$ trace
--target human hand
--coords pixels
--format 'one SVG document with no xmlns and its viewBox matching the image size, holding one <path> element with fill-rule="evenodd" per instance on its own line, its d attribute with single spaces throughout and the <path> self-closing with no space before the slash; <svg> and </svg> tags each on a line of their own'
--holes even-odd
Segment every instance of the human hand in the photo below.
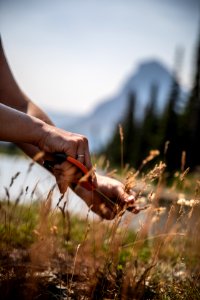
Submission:
<svg viewBox="0 0 200 300">
<path fill-rule="evenodd" d="M 81 171 L 75 166 L 71 163 L 67 161 L 66 161 L 61 164 L 56 164 L 52 169 L 51 167 L 51 171 L 55 177 L 60 191 L 63 195 L 65 193 L 69 185 L 70 187 L 71 185 L 72 184 L 77 184 L 83 175 Z"/>
<path fill-rule="evenodd" d="M 53 156 L 51 157 L 52 154 L 57 153 L 63 153 L 74 158 L 78 160 L 85 165 L 88 170 L 91 170 L 92 166 L 90 156 L 88 142 L 87 138 L 85 136 L 69 132 L 63 130 L 47 124 L 45 123 L 42 136 L 38 141 L 38 147 L 45 153 L 44 160 L 51 158 L 50 160 L 54 160 Z M 61 193 L 64 193 L 69 185 L 72 183 L 77 183 L 83 174 L 81 173 L 79 169 L 69 162 L 65 161 L 64 162 L 56 164 L 49 170 L 54 174 L 56 178 L 57 183 Z M 93 179 L 95 183 L 95 176 Z"/>
<path fill-rule="evenodd" d="M 38 147 L 43 151 L 46 153 L 56 153 L 54 152 L 64 153 L 76 159 L 77 159 L 83 164 L 90 170 L 92 166 L 87 138 L 85 136 L 66 131 L 44 123 L 43 130 L 41 137 L 39 137 L 38 143 Z"/>
<path fill-rule="evenodd" d="M 93 191 L 89 191 L 85 189 L 79 185 L 76 187 L 75 191 L 86 203 L 90 207 L 92 211 L 96 213 L 102 217 L 109 220 L 113 219 L 116 215 L 118 213 L 126 210 L 127 208 L 134 213 L 138 213 L 139 211 L 135 205 L 135 201 L 134 192 L 127 193 L 124 188 L 123 184 L 117 180 L 106 176 L 96 175 L 97 181 L 97 188 Z"/>
</svg>

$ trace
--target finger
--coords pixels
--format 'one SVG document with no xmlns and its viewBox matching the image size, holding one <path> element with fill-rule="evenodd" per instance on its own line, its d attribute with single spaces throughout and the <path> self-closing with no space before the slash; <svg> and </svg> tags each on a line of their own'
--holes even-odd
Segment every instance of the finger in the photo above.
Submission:
<svg viewBox="0 0 200 300">
<path fill-rule="evenodd" d="M 58 151 L 63 152 L 67 155 L 72 157 L 76 159 L 77 157 L 78 142 L 79 143 L 77 140 L 72 140 L 74 141 L 69 142 L 69 144 L 65 146 L 67 147 L 62 149 L 64 150 L 59 151 L 61 150 Z"/>
<path fill-rule="evenodd" d="M 78 160 L 86 166 L 89 171 L 90 169 L 91 171 L 92 167 L 91 159 L 89 151 L 88 142 L 86 138 L 84 138 L 83 143 L 79 143 L 77 151 L 77 160 Z M 93 187 L 97 188 L 97 179 L 94 171 L 92 171 L 90 178 L 92 182 Z"/>
<path fill-rule="evenodd" d="M 84 161 L 85 165 L 88 169 L 88 170 L 92 169 L 92 166 L 90 153 L 89 148 L 88 141 L 86 138 L 84 144 L 85 150 L 84 148 L 85 152 L 84 150 L 85 155 L 85 159 Z"/>
<path fill-rule="evenodd" d="M 76 159 L 77 159 L 82 163 L 86 165 L 85 160 L 86 151 L 87 152 L 89 152 L 88 146 L 88 142 L 86 137 L 82 136 L 80 136 L 77 146 L 77 148 Z"/>
<path fill-rule="evenodd" d="M 77 160 L 79 161 L 83 164 L 84 164 L 85 158 L 85 154 L 81 153 L 83 154 L 79 154 L 79 152 L 76 157 Z"/>
<path fill-rule="evenodd" d="M 70 181 L 68 182 L 73 182 L 77 181 L 83 176 L 81 171 L 77 168 L 74 166 L 72 165 L 67 169 L 60 168 L 60 166 L 53 168 L 53 174 L 58 177 L 59 177 L 59 176 L 63 178 L 63 180 Z"/>
<path fill-rule="evenodd" d="M 70 163 L 66 162 L 59 165 L 55 165 L 53 169 L 52 167 L 52 171 L 56 179 L 59 189 L 61 193 L 65 193 L 69 185 L 70 185 L 73 183 L 78 183 L 78 182 L 82 176 L 82 173 L 73 165 Z"/>
<path fill-rule="evenodd" d="M 126 194 L 125 197 L 125 203 L 130 207 L 134 205 L 135 205 L 135 196 L 133 195 Z"/>
<path fill-rule="evenodd" d="M 76 159 L 80 161 L 81 163 L 85 164 L 85 148 L 84 141 L 80 141 L 78 145 L 77 150 Z"/>
<path fill-rule="evenodd" d="M 73 183 L 76 184 L 77 184 L 80 178 L 79 179 L 79 175 L 75 176 L 68 176 L 66 180 L 66 177 L 59 174 L 60 175 L 56 174 L 55 175 L 57 184 L 61 193 L 65 193 L 68 187 L 72 185 Z"/>
<path fill-rule="evenodd" d="M 60 193 L 64 194 L 67 190 L 68 186 L 69 187 L 70 184 L 71 183 L 65 180 L 63 180 L 61 176 L 58 176 L 58 178 L 55 174 L 57 184 L 60 191 Z"/>
<path fill-rule="evenodd" d="M 93 188 L 95 188 L 95 190 L 98 186 L 97 178 L 95 172 L 96 171 L 92 171 L 91 178 Z"/>
<path fill-rule="evenodd" d="M 128 207 L 128 211 L 129 211 L 135 214 L 137 214 L 142 210 L 137 206 L 133 207 Z"/>
<path fill-rule="evenodd" d="M 130 193 L 125 192 L 124 187 L 123 185 L 119 185 L 117 188 L 118 200 L 118 204 L 121 206 L 125 205 L 130 206 L 135 204 L 135 197 L 133 193 L 130 194 Z"/>
</svg>

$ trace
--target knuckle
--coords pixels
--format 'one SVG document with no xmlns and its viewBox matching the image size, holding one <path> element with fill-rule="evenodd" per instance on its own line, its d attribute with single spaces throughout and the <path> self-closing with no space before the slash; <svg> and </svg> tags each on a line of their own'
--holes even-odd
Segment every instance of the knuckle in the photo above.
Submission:
<svg viewBox="0 0 200 300">
<path fill-rule="evenodd" d="M 73 148 L 76 147 L 77 141 L 73 139 L 71 141 L 71 145 L 69 145 Z"/>
<path fill-rule="evenodd" d="M 82 141 L 86 144 L 88 144 L 88 140 L 86 136 L 82 136 Z"/>
</svg>

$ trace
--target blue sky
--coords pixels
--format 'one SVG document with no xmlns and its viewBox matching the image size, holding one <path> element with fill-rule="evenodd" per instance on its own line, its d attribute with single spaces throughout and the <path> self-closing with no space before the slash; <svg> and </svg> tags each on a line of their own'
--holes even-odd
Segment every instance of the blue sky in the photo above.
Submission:
<svg viewBox="0 0 200 300">
<path fill-rule="evenodd" d="M 31 99 L 44 108 L 59 111 L 85 113 L 91 110 L 99 102 L 116 93 L 125 80 L 136 68 L 140 61 L 153 58 L 159 59 L 171 68 L 173 66 L 175 49 L 179 47 L 184 47 L 184 57 L 181 75 L 181 81 L 186 86 L 190 86 L 191 82 L 192 62 L 194 54 L 194 48 L 197 41 L 198 27 L 200 23 L 200 6 L 198 0 L 89 0 L 0 0 L 0 30 L 9 63 L 18 82 Z"/>
</svg>

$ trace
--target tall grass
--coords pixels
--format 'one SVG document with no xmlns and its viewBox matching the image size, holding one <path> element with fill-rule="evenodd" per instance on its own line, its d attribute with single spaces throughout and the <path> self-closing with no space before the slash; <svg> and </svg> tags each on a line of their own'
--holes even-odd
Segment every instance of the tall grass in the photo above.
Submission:
<svg viewBox="0 0 200 300">
<path fill-rule="evenodd" d="M 143 167 L 159 153 L 153 151 L 142 163 L 140 170 L 136 171 L 124 167 L 120 175 L 114 175 L 125 183 L 126 189 L 132 188 L 136 193 L 137 206 L 148 207 L 137 215 L 127 212 L 118 214 L 113 221 L 106 221 L 94 216 L 89 208 L 86 216 L 79 216 L 68 210 L 68 199 L 65 197 L 60 200 L 57 207 L 52 208 L 52 200 L 54 196 L 54 188 L 50 190 L 46 198 L 32 201 L 28 204 L 21 204 L 20 200 L 23 196 L 24 190 L 17 201 L 11 201 L 9 193 L 9 185 L 5 190 L 5 199 L 0 202 L 0 245 L 1 249 L 0 272 L 0 294 L 6 299 L 34 299 L 200 299 L 200 251 L 200 217 L 200 181 L 197 174 L 190 174 L 183 166 L 180 172 L 176 172 L 173 182 L 170 187 L 166 179 L 165 165 L 162 161 L 144 173 Z M 102 168 L 106 164 L 106 172 L 111 172 L 107 169 L 107 165 L 101 157 L 97 162 L 97 167 Z M 12 185 L 15 184 L 16 174 L 11 180 Z"/>
</svg>

